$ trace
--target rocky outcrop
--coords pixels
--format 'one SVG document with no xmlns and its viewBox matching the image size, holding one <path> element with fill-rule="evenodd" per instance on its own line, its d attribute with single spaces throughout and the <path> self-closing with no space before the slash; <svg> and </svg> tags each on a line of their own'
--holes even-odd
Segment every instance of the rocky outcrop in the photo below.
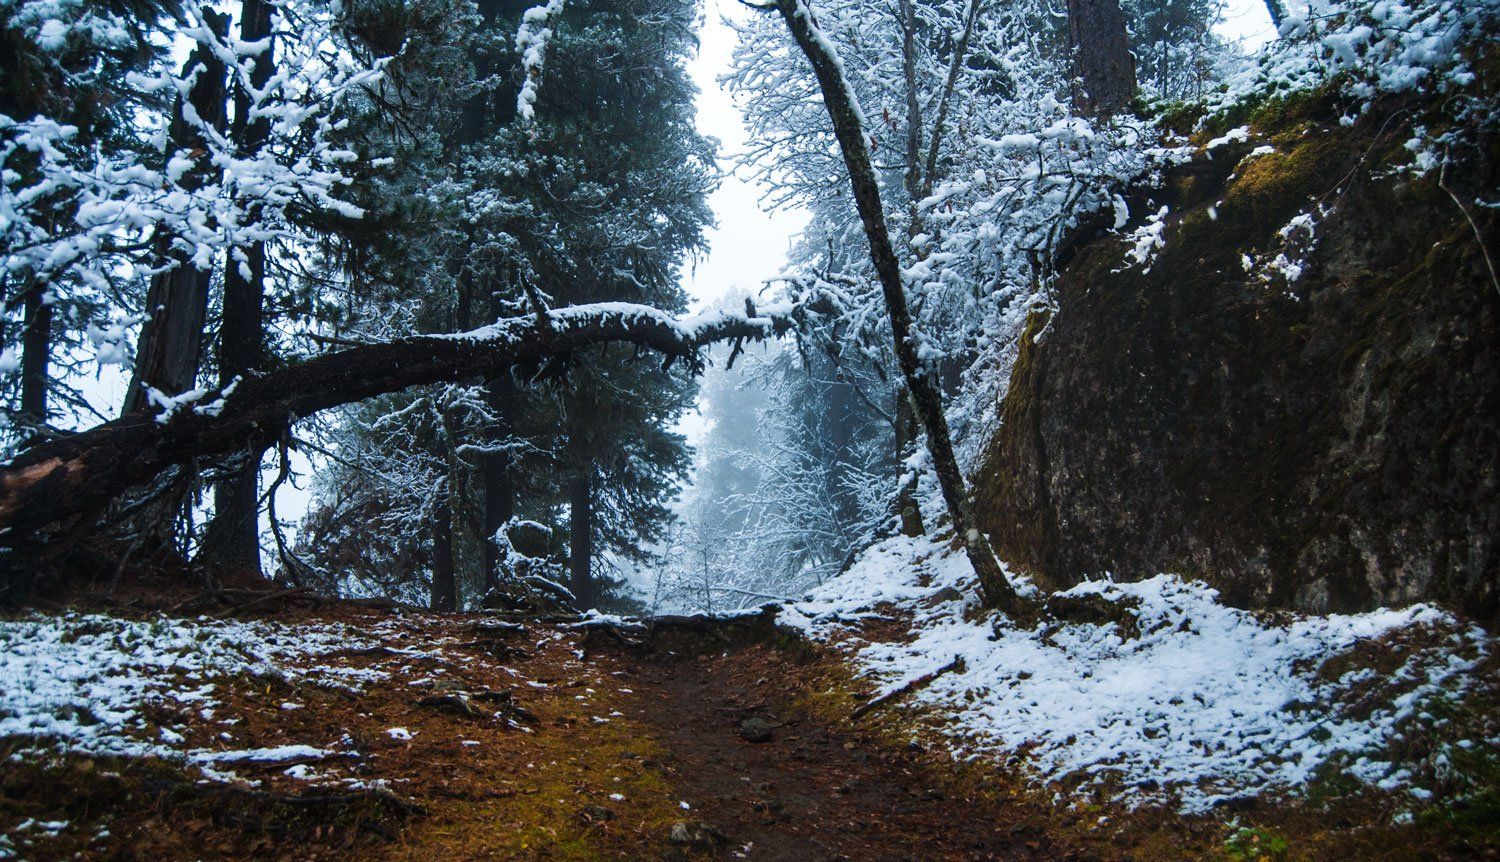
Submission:
<svg viewBox="0 0 1500 862">
<path fill-rule="evenodd" d="M 1057 588 L 1106 572 L 1128 580 L 1166 571 L 1207 580 L 1234 604 L 1325 612 L 1434 599 L 1494 621 L 1500 601 L 1500 298 L 1475 233 L 1493 241 L 1500 217 L 1471 205 L 1472 225 L 1433 172 L 1422 178 L 1392 170 L 1411 161 L 1404 144 L 1424 119 L 1422 105 L 1386 104 L 1345 128 L 1330 98 L 1264 107 L 1251 119 L 1249 140 L 1220 145 L 1174 172 L 1151 200 L 1132 201 L 1133 214 L 1169 207 L 1164 245 L 1148 267 L 1125 262 L 1126 241 L 1104 234 L 1083 245 L 1062 271 L 1056 316 L 1031 320 L 1002 410 L 1004 424 L 988 448 L 976 485 L 981 517 L 1002 557 Z M 1497 188 L 1495 140 L 1447 171 L 1444 184 L 1468 201 Z"/>
</svg>

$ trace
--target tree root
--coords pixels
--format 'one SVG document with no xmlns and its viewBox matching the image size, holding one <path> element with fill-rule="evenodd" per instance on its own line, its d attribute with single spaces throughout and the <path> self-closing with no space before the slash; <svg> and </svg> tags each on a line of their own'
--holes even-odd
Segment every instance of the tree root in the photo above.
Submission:
<svg viewBox="0 0 1500 862">
<path fill-rule="evenodd" d="M 296 821 L 315 816 L 320 824 L 339 819 L 348 819 L 355 825 L 389 839 L 397 837 L 396 831 L 381 820 L 387 816 L 402 820 L 427 814 L 425 808 L 382 787 L 344 792 L 315 792 L 304 794 L 285 794 L 228 784 L 197 784 L 175 779 L 149 779 L 145 788 L 157 797 L 158 803 L 180 811 L 185 801 L 207 806 L 214 812 L 211 816 L 246 830 L 259 830 L 284 834 L 309 824 Z"/>
</svg>

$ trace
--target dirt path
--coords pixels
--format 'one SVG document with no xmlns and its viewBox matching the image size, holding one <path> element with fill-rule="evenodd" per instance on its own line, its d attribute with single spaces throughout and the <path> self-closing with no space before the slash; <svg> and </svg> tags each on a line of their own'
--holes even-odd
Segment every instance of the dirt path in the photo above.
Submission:
<svg viewBox="0 0 1500 862">
<path fill-rule="evenodd" d="M 636 717 L 659 735 L 674 788 L 731 841 L 721 856 L 778 862 L 821 862 L 825 860 L 1005 860 L 1069 858 L 1021 818 L 1008 819 L 992 802 L 941 790 L 920 750 L 901 751 L 822 719 L 795 705 L 788 675 L 796 672 L 785 657 L 769 648 L 753 647 L 726 655 L 640 664 Z M 769 724 L 769 738 L 755 743 L 741 737 L 766 730 Z"/>
<path fill-rule="evenodd" d="M 856 721 L 849 717 L 871 694 L 834 650 L 797 645 L 778 632 L 688 628 L 638 642 L 617 632 L 540 623 L 496 627 L 492 618 L 350 607 L 279 610 L 286 642 L 317 632 L 346 639 L 264 665 L 189 678 L 169 668 L 158 682 L 189 697 L 160 696 L 144 702 L 130 731 L 143 741 L 174 738 L 178 756 L 38 752 L 26 737 L 0 738 L 0 858 L 47 860 L 465 862 L 764 860 L 798 862 L 929 860 L 1097 860 L 1150 862 L 1197 859 L 1500 859 L 1390 827 L 1372 831 L 1364 800 L 1279 807 L 1267 803 L 1223 816 L 1185 817 L 1168 809 L 1127 810 L 1087 798 L 1059 802 L 998 763 L 958 767 L 911 714 L 883 707 Z M 63 625 L 70 637 L 96 637 L 99 621 L 82 616 Z M 187 755 L 214 764 L 210 782 Z M 131 656 L 139 645 L 134 636 L 115 644 Z M 1270 848 L 1250 855 L 1230 847 L 1246 844 Z M 173 629 L 162 635 L 175 642 L 194 639 Z M 883 636 L 872 626 L 860 638 Z"/>
<path fill-rule="evenodd" d="M 347 611 L 280 615 L 290 626 L 344 622 L 374 643 L 304 657 L 297 677 L 274 672 L 214 678 L 214 709 L 165 701 L 151 705 L 146 733 L 175 727 L 187 751 L 306 751 L 295 759 L 233 766 L 235 784 L 205 784 L 195 768 L 158 758 L 84 757 L 9 759 L 24 742 L 0 739 L 0 835 L 29 829 L 19 850 L 30 859 L 215 860 L 476 860 L 766 860 L 884 862 L 899 860 L 1083 859 L 1048 839 L 1050 807 L 964 786 L 944 756 L 847 721 L 850 703 L 816 703 L 810 693 L 828 689 L 838 666 L 828 655 L 806 663 L 763 642 L 703 658 L 649 658 L 618 644 L 602 645 L 567 627 L 532 625 L 495 632 L 483 618 Z M 336 682 L 334 670 L 369 682 L 355 691 Z M 50 838 L 31 824 L 63 822 Z"/>
</svg>

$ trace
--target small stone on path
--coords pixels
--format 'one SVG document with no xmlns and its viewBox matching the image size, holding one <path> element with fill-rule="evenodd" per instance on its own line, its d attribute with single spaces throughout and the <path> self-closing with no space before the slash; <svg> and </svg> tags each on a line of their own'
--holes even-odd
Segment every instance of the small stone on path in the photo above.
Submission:
<svg viewBox="0 0 1500 862">
<path fill-rule="evenodd" d="M 773 728 L 768 722 L 758 717 L 751 717 L 741 722 L 738 731 L 738 735 L 742 740 L 753 743 L 762 743 L 770 741 L 773 735 Z"/>
<path fill-rule="evenodd" d="M 722 844 L 732 843 L 728 837 L 711 825 L 701 820 L 679 821 L 672 824 L 669 835 L 669 840 L 672 844 L 702 850 L 711 850 Z"/>
</svg>

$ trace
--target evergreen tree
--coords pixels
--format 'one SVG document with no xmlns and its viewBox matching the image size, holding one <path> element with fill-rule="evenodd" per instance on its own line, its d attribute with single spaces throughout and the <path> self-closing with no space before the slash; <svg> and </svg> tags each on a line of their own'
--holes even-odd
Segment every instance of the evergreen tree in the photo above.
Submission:
<svg viewBox="0 0 1500 862">
<path fill-rule="evenodd" d="M 86 161 L 94 150 L 148 158 L 152 147 L 150 125 L 139 122 L 140 115 L 163 109 L 163 101 L 135 85 L 136 77 L 165 61 L 164 38 L 176 13 L 174 3 L 149 0 L 116 0 L 63 7 L 48 3 L 8 2 L 0 5 L 0 166 L 14 174 L 6 186 L 44 192 L 29 200 L 30 212 L 7 212 L 0 226 L 7 258 L 0 270 L 0 381 L 7 392 L 0 413 L 0 429 L 6 449 L 60 417 L 89 413 L 75 386 L 68 383 L 84 365 L 80 352 L 89 343 L 90 325 L 106 321 L 110 294 L 131 292 L 130 278 L 118 275 L 131 264 L 148 262 L 128 236 L 109 238 L 93 251 L 115 264 L 86 273 L 62 268 L 46 246 L 53 226 L 73 223 L 81 201 L 46 175 L 49 159 Z M 95 326 L 95 343 L 104 340 L 105 331 Z M 19 311 L 19 329 L 7 325 Z"/>
<path fill-rule="evenodd" d="M 395 26 L 408 47 L 352 125 L 364 146 L 390 146 L 397 154 L 390 169 L 369 179 L 362 194 L 373 214 L 330 252 L 329 263 L 354 286 L 328 318 L 337 337 L 366 339 L 410 332 L 448 332 L 547 307 L 602 300 L 639 302 L 676 312 L 686 305 L 677 281 L 682 260 L 699 248 L 711 216 L 704 199 L 713 184 L 712 144 L 692 130 L 693 89 L 681 65 L 693 45 L 694 3 L 573 3 L 546 18 L 545 62 L 534 68 L 517 39 L 528 3 L 354 5 L 350 13 L 358 32 L 390 40 Z M 395 396 L 389 406 L 411 426 L 401 438 L 434 446 L 420 459 L 382 444 L 351 410 L 330 430 L 329 443 L 376 460 L 416 488 L 447 488 L 454 576 L 470 601 L 495 582 L 498 553 L 491 539 L 510 517 L 522 515 L 574 536 L 575 578 L 586 604 L 603 597 L 605 559 L 638 557 L 671 517 L 666 504 L 688 461 L 683 440 L 665 430 L 691 401 L 694 383 L 683 371 L 663 375 L 658 363 L 620 350 L 600 350 L 467 386 Z M 351 511 L 382 505 L 373 496 L 354 504 L 334 477 L 321 495 Z M 427 547 L 432 530 L 408 532 L 403 541 Z M 430 496 L 393 505 L 430 506 Z M 415 409 L 424 398 L 438 409 Z M 416 235 L 422 242 L 388 240 Z"/>
<path fill-rule="evenodd" d="M 1224 4 L 1219 0 L 1124 0 L 1121 5 L 1128 19 L 1138 78 L 1145 93 L 1162 99 L 1185 100 L 1200 98 L 1220 79 L 1224 61 L 1235 56 L 1232 47 L 1214 33 L 1214 26 L 1222 19 Z"/>
</svg>

